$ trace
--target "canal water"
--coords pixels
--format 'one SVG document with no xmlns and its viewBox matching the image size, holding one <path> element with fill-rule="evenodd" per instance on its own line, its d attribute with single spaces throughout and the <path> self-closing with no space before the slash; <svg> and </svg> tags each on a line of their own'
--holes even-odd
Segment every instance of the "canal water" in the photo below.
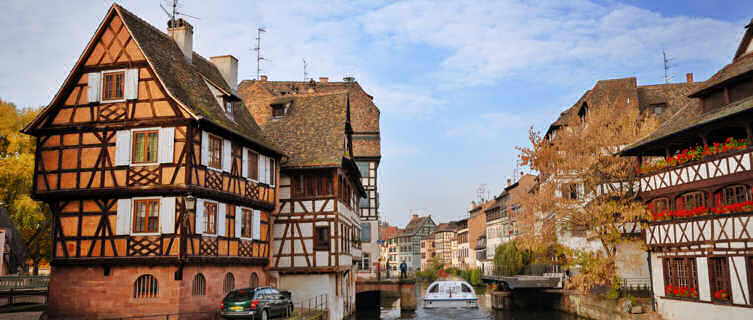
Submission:
<svg viewBox="0 0 753 320">
<path fill-rule="evenodd" d="M 479 308 L 470 309 L 450 308 L 424 309 L 422 298 L 429 283 L 423 283 L 415 289 L 417 289 L 417 307 L 416 311 L 408 314 L 405 313 L 401 314 L 399 296 L 395 296 L 387 293 L 382 293 L 380 299 L 380 305 L 372 308 L 360 308 L 349 320 L 403 319 L 414 319 L 418 320 L 441 319 L 485 320 L 489 319 L 496 320 L 531 320 L 535 319 L 548 320 L 578 320 L 583 319 L 576 316 L 560 312 L 548 310 L 535 310 L 537 309 L 526 310 L 504 311 L 492 309 L 490 292 L 483 287 L 475 288 L 476 293 L 479 299 Z"/>
</svg>

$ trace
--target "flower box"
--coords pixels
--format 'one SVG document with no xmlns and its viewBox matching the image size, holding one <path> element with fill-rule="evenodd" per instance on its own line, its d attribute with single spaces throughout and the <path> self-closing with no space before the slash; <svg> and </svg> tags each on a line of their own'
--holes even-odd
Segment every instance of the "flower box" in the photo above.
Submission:
<svg viewBox="0 0 753 320">
<path fill-rule="evenodd" d="M 747 149 L 747 141 L 744 139 L 735 139 L 730 137 L 723 143 L 715 143 L 710 146 L 707 144 L 703 146 L 698 145 L 694 148 L 683 149 L 679 154 L 652 162 L 647 162 L 640 165 L 637 169 L 639 174 L 646 174 L 662 170 L 668 168 L 691 162 L 695 162 L 705 158 L 728 152 Z"/>
<path fill-rule="evenodd" d="M 698 291 L 696 287 L 681 286 L 677 286 L 667 285 L 665 288 L 665 296 L 673 298 L 681 299 L 686 300 L 694 300 L 692 301 L 698 300 Z"/>
</svg>

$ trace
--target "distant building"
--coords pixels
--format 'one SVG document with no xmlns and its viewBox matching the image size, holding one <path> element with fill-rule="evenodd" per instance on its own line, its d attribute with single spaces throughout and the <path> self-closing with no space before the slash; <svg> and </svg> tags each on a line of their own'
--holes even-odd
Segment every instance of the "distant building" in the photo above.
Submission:
<svg viewBox="0 0 753 320">
<path fill-rule="evenodd" d="M 456 255 L 456 261 L 453 266 L 458 268 L 467 269 L 471 267 L 471 250 L 469 244 L 469 232 L 468 219 L 465 219 L 458 221 L 455 232 L 456 232 L 455 240 L 457 244 Z"/>
</svg>

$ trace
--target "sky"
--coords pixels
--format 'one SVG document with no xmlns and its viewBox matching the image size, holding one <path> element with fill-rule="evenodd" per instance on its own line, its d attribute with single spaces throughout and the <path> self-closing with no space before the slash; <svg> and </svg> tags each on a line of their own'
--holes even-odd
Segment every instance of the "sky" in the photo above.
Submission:
<svg viewBox="0 0 753 320">
<path fill-rule="evenodd" d="M 194 26 L 194 50 L 206 57 L 231 54 L 239 59 L 239 80 L 256 77 L 255 30 L 263 26 L 267 32 L 262 35 L 262 72 L 272 80 L 303 80 L 303 59 L 307 60 L 309 78 L 328 77 L 333 81 L 352 75 L 372 97 L 381 111 L 382 158 L 378 175 L 382 220 L 403 227 L 413 214 L 431 214 L 437 223 L 465 217 L 471 201 L 478 199 L 478 188 L 485 184 L 487 197 L 499 194 L 515 171 L 517 155 L 515 147 L 526 145 L 529 128 L 543 130 L 599 80 L 636 76 L 639 85 L 662 83 L 664 79 L 662 49 L 669 55 L 671 82 L 685 82 L 685 74 L 692 72 L 696 80 L 705 80 L 730 61 L 747 24 L 753 16 L 753 1 L 673 1 L 509 0 L 471 1 L 216 1 L 182 0 L 178 10 L 199 19 L 187 18 Z M 4 1 L 0 2 L 0 44 L 0 98 L 22 107 L 36 108 L 48 104 L 75 63 L 112 2 L 106 1 Z M 145 1 L 125 0 L 117 2 L 164 31 L 167 19 L 159 6 L 160 0 Z"/>
</svg>

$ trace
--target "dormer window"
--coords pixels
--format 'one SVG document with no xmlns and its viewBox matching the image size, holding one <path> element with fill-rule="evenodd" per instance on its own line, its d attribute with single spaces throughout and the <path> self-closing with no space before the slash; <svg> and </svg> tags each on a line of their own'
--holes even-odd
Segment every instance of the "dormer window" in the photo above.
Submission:
<svg viewBox="0 0 753 320">
<path fill-rule="evenodd" d="M 285 105 L 283 104 L 273 104 L 271 105 L 272 109 L 272 116 L 276 118 L 281 117 L 283 117 L 285 114 Z"/>
<path fill-rule="evenodd" d="M 225 105 L 224 105 L 226 114 L 227 113 L 232 113 L 232 103 L 229 101 L 225 101 Z"/>
<path fill-rule="evenodd" d="M 111 100 L 120 100 L 124 98 L 125 71 L 117 71 L 115 72 L 107 72 L 103 73 L 102 92 L 102 100 L 108 101 Z"/>
<path fill-rule="evenodd" d="M 659 115 L 660 115 L 665 111 L 666 107 L 666 103 L 660 103 L 656 104 L 651 104 L 650 107 L 651 110 L 654 114 Z"/>
</svg>

